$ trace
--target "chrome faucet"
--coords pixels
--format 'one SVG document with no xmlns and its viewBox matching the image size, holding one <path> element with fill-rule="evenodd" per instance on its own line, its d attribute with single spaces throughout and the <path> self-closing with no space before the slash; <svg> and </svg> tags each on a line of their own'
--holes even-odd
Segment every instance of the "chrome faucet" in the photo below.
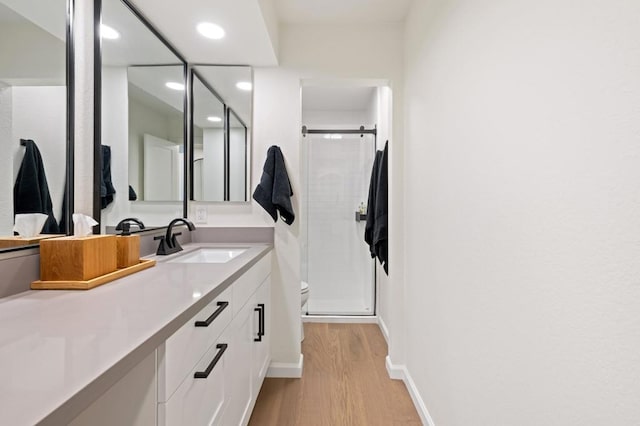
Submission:
<svg viewBox="0 0 640 426">
<path fill-rule="evenodd" d="M 155 237 L 154 240 L 160 239 L 160 243 L 156 255 L 167 255 L 175 253 L 183 250 L 176 237 L 182 233 L 172 233 L 172 227 L 178 223 L 182 223 L 187 226 L 189 231 L 193 231 L 196 229 L 192 222 L 185 218 L 176 218 L 171 221 L 168 226 L 166 231 L 166 235 L 164 236 Z"/>
</svg>

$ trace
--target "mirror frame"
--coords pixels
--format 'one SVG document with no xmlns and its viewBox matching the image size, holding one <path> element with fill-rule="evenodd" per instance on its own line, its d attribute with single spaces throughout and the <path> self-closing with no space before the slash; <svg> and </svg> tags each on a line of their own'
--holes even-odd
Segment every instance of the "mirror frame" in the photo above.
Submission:
<svg viewBox="0 0 640 426">
<path fill-rule="evenodd" d="M 75 112 L 75 76 L 74 69 L 75 63 L 74 32 L 74 20 L 75 0 L 66 0 L 65 58 L 66 106 L 66 138 L 65 143 L 66 153 L 64 198 L 63 201 L 63 210 L 66 214 L 60 219 L 66 222 L 65 235 L 73 235 L 73 225 L 72 216 L 74 209 L 74 176 L 75 122 L 74 118 Z M 23 246 L 0 249 L 0 254 L 32 249 L 39 249 L 39 244 L 32 244 Z"/>
<path fill-rule="evenodd" d="M 101 157 L 102 107 L 102 42 L 99 30 L 102 18 L 102 0 L 94 0 L 94 117 L 93 172 L 93 218 L 99 223 L 94 228 L 94 234 L 99 234 L 101 225 L 101 202 L 100 198 L 102 161 Z M 183 126 L 184 166 L 185 174 L 190 160 L 188 153 L 189 120 L 188 113 L 189 98 L 191 90 L 188 77 L 188 64 L 186 60 L 178 51 L 151 23 L 129 0 L 115 0 L 122 2 L 124 6 L 172 52 L 183 65 L 183 77 L 185 85 L 183 104 Z M 183 218 L 187 218 L 188 208 L 188 181 L 185 175 L 183 186 Z"/>
<path fill-rule="evenodd" d="M 67 136 L 66 147 L 67 151 L 66 164 L 66 182 L 65 193 L 66 197 L 64 201 L 66 208 L 66 235 L 73 235 L 73 221 L 72 219 L 75 206 L 74 203 L 74 176 L 75 162 L 74 158 L 75 142 L 75 74 L 74 70 L 75 64 L 74 23 L 75 0 L 67 0 L 67 26 L 66 41 L 67 45 L 66 52 L 66 64 L 67 68 L 66 73 L 67 95 Z"/>
<path fill-rule="evenodd" d="M 189 195 L 188 200 L 193 202 L 206 203 L 250 203 L 248 186 L 251 178 L 249 174 L 249 127 L 210 84 L 208 83 L 194 67 L 204 67 L 208 66 L 217 67 L 248 67 L 251 72 L 253 81 L 253 68 L 248 65 L 232 65 L 210 64 L 195 63 L 190 65 L 188 90 L 189 88 L 189 147 L 188 145 L 189 159 L 188 169 Z M 224 121 L 224 165 L 223 200 L 195 200 L 194 187 L 194 162 L 190 161 L 194 158 L 194 151 L 195 139 L 193 111 L 194 109 L 194 77 L 197 77 L 200 81 L 211 93 L 215 97 L 223 104 L 224 112 L 223 123 Z M 230 201 L 230 181 L 229 176 L 230 152 L 229 148 L 230 138 L 230 121 L 231 113 L 244 128 L 245 158 L 244 175 L 246 180 L 244 185 L 245 201 Z M 253 105 L 252 107 L 251 116 L 253 116 Z"/>
</svg>

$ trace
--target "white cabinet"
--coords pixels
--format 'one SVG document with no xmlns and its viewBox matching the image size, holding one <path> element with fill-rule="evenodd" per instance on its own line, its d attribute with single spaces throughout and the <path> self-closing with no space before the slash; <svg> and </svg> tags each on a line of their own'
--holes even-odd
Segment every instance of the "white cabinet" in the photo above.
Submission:
<svg viewBox="0 0 640 426">
<path fill-rule="evenodd" d="M 169 399 L 195 365 L 211 347 L 232 320 L 232 292 L 233 288 L 229 287 L 186 323 L 163 343 L 158 348 L 158 402 L 165 402 Z"/>
<path fill-rule="evenodd" d="M 212 323 L 210 331 L 204 333 L 194 330 L 195 318 L 186 324 L 158 348 L 158 422 L 159 426 L 246 425 L 250 418 L 253 407 L 270 361 L 270 285 L 271 255 L 267 254 L 238 278 L 217 298 L 195 317 L 207 318 L 207 311 L 215 312 L 226 304 Z M 206 372 L 208 368 L 208 375 L 202 373 L 200 378 L 195 377 L 197 372 Z M 204 342 L 209 345 L 203 353 Z"/>
<path fill-rule="evenodd" d="M 224 415 L 223 425 L 246 425 L 249 420 L 270 361 L 270 293 L 270 277 L 267 277 L 247 302 L 239 313 L 234 319 L 230 327 L 232 331 L 235 351 L 230 354 L 230 362 L 224 366 L 229 369 L 227 383 L 230 383 L 228 398 L 229 404 Z"/>
<path fill-rule="evenodd" d="M 73 426 L 105 426 L 118 425 L 141 426 L 151 426 L 156 424 L 156 355 L 155 350 L 131 370 L 73 420 L 68 425 Z"/>
<path fill-rule="evenodd" d="M 254 307 L 252 303 L 246 303 L 243 308 L 234 319 L 230 327 L 233 337 L 231 341 L 230 358 L 228 365 L 230 382 L 228 390 L 228 404 L 225 411 L 224 424 L 229 425 L 241 425 L 252 400 L 252 350 L 254 344 L 256 316 L 254 312 Z"/>
<path fill-rule="evenodd" d="M 267 278 L 256 292 L 254 306 L 258 308 L 261 312 L 261 317 L 259 320 L 258 327 L 262 326 L 261 334 L 261 337 L 254 342 L 253 349 L 254 351 L 252 365 L 255 369 L 253 373 L 252 387 L 252 391 L 255 401 L 267 372 L 271 359 L 270 355 L 271 327 L 271 290 L 270 277 Z"/>
<path fill-rule="evenodd" d="M 225 390 L 227 386 L 225 379 L 225 364 L 229 363 L 228 345 L 223 343 L 215 343 L 196 365 L 172 396 L 169 401 L 158 405 L 158 425 L 214 425 L 221 424 L 220 419 L 224 409 L 225 399 Z"/>
</svg>

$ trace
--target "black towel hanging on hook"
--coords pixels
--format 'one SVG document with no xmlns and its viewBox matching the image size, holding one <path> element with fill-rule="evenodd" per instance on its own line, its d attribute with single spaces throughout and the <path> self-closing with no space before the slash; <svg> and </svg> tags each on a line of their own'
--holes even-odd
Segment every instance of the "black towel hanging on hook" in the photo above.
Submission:
<svg viewBox="0 0 640 426">
<path fill-rule="evenodd" d="M 25 153 L 16 180 L 14 187 L 14 214 L 42 213 L 49 216 L 43 227 L 41 233 L 46 234 L 55 234 L 59 233 L 59 226 L 53 214 L 52 202 L 45 173 L 44 165 L 41 154 L 33 140 L 25 139 L 21 139 L 20 144 L 25 147 Z"/>
</svg>

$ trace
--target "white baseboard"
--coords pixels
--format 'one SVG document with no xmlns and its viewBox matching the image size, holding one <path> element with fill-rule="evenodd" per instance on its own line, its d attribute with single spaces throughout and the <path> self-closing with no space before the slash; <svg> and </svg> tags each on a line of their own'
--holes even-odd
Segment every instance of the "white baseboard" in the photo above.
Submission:
<svg viewBox="0 0 640 426">
<path fill-rule="evenodd" d="M 285 363 L 271 362 L 266 374 L 266 377 L 275 378 L 298 378 L 302 377 L 303 365 L 303 356 L 301 353 L 298 363 Z"/>
<path fill-rule="evenodd" d="M 405 384 L 409 393 L 423 424 L 429 426 L 435 426 L 435 424 L 427 409 L 425 404 L 414 382 L 405 365 L 393 365 L 388 355 L 385 363 L 390 378 L 395 379 L 402 380 Z"/>
<path fill-rule="evenodd" d="M 354 323 L 377 324 L 378 322 L 378 317 L 376 316 L 322 316 L 302 315 L 302 321 L 306 323 Z"/>
<path fill-rule="evenodd" d="M 382 317 L 378 317 L 378 324 L 385 340 L 387 344 L 388 346 L 389 344 L 389 334 L 387 326 Z"/>
</svg>

